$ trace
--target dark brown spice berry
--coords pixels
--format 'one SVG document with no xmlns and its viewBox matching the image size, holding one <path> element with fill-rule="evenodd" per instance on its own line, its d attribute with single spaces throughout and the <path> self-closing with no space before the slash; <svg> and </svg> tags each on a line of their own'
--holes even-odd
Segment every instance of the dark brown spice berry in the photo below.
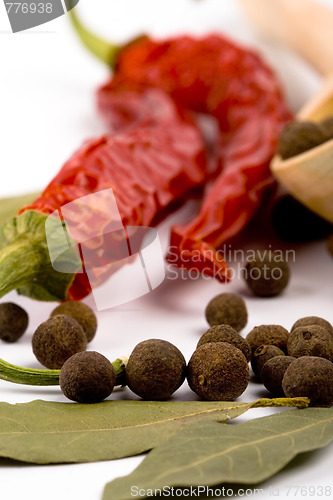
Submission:
<svg viewBox="0 0 333 500">
<path fill-rule="evenodd" d="M 234 400 L 244 392 L 248 384 L 249 378 L 249 369 L 247 361 L 242 352 L 234 346 L 228 343 L 222 342 L 214 342 L 201 345 L 192 355 L 188 365 L 187 377 L 190 388 L 200 397 L 207 400 L 224 401 Z"/>
<path fill-rule="evenodd" d="M 287 346 L 287 351 L 289 355 L 296 357 L 309 356 L 322 357 L 333 361 L 333 337 L 326 329 L 316 325 L 311 325 L 307 326 L 302 326 L 296 328 L 290 333 Z"/>
<path fill-rule="evenodd" d="M 286 353 L 287 351 L 287 344 L 289 333 L 285 328 L 279 325 L 262 325 L 254 327 L 245 338 L 251 347 L 253 353 L 259 346 L 264 345 L 274 345 L 278 347 Z"/>
<path fill-rule="evenodd" d="M 233 345 L 242 351 L 248 362 L 251 358 L 251 350 L 250 346 L 247 341 L 236 332 L 231 326 L 227 325 L 215 325 L 208 329 L 201 337 L 197 345 L 197 348 L 206 343 L 215 342 L 225 342 L 229 343 Z"/>
<path fill-rule="evenodd" d="M 251 366 L 254 373 L 258 379 L 261 379 L 261 372 L 266 362 L 270 359 L 279 356 L 285 356 L 284 352 L 276 346 L 272 345 L 262 345 L 257 348 L 253 354 L 251 360 Z"/>
<path fill-rule="evenodd" d="M 262 297 L 270 297 L 278 295 L 285 289 L 288 284 L 290 275 L 289 266 L 278 253 L 270 251 L 266 252 L 257 252 L 256 256 L 248 260 L 243 273 L 244 280 L 254 295 Z"/>
<path fill-rule="evenodd" d="M 296 358 L 289 356 L 275 356 L 267 361 L 264 365 L 261 371 L 261 379 L 263 384 L 267 390 L 271 392 L 274 396 L 279 397 L 284 395 L 282 384 L 283 377 L 285 372 L 288 367 Z"/>
<path fill-rule="evenodd" d="M 87 342 L 90 342 L 94 337 L 96 332 L 97 326 L 97 319 L 95 314 L 91 308 L 83 302 L 75 301 L 68 301 L 62 303 L 53 310 L 51 314 L 51 317 L 55 315 L 64 314 L 73 317 L 82 327 L 85 333 L 87 338 Z"/>
<path fill-rule="evenodd" d="M 27 328 L 28 324 L 28 315 L 25 310 L 21 307 L 14 303 L 7 302 L 0 304 L 0 339 L 11 343 L 16 341 L 23 335 Z"/>
<path fill-rule="evenodd" d="M 333 116 L 331 116 L 320 122 L 320 125 L 325 134 L 327 138 L 327 140 L 329 140 L 333 139 Z"/>
<path fill-rule="evenodd" d="M 82 328 L 74 318 L 64 315 L 56 315 L 46 321 L 39 326 L 33 335 L 32 344 L 33 351 L 36 357 L 41 364 L 50 369 L 60 369 L 66 360 L 74 354 L 78 352 L 85 351 L 87 346 L 87 341 L 86 336 Z"/>
<path fill-rule="evenodd" d="M 297 328 L 303 326 L 317 325 L 322 327 L 326 329 L 332 336 L 333 338 L 333 328 L 330 322 L 329 323 L 326 319 L 316 316 L 309 316 L 301 318 L 294 323 L 291 329 L 291 333 L 292 332 Z"/>
<path fill-rule="evenodd" d="M 126 366 L 126 382 L 129 388 L 137 395 L 146 400 L 166 400 L 181 386 L 185 379 L 186 363 L 185 358 L 176 346 L 164 340 L 156 339 L 150 339 L 139 343 L 133 350 Z"/>
<path fill-rule="evenodd" d="M 278 154 L 280 155 L 282 159 L 288 159 L 316 147 L 327 141 L 327 135 L 320 124 L 308 121 L 295 121 L 285 126 L 280 135 L 279 140 Z"/>
<path fill-rule="evenodd" d="M 333 231 L 333 225 L 309 209 L 290 195 L 287 195 L 280 198 L 276 203 L 272 212 L 272 224 L 276 232 L 281 239 L 290 242 L 307 242 L 325 238 Z"/>
<path fill-rule="evenodd" d="M 323 358 L 311 356 L 306 356 L 298 358 L 290 364 L 285 373 L 283 379 L 282 386 L 286 397 L 309 397 L 311 406 L 321 406 L 328 407 L 333 404 L 333 364 L 328 360 Z"/>
<path fill-rule="evenodd" d="M 238 332 L 247 324 L 247 309 L 243 298 L 238 295 L 231 293 L 222 293 L 211 299 L 206 308 L 205 313 L 207 321 L 210 326 L 225 324 L 229 325 Z"/>
<path fill-rule="evenodd" d="M 100 353 L 94 351 L 78 352 L 68 359 L 61 368 L 59 380 L 60 387 L 66 397 L 71 400 L 81 403 L 98 403 L 110 395 L 116 383 L 116 374 L 111 362 Z"/>
<path fill-rule="evenodd" d="M 329 253 L 333 256 L 333 234 L 331 234 L 328 239 L 327 242 L 327 248 Z"/>
</svg>

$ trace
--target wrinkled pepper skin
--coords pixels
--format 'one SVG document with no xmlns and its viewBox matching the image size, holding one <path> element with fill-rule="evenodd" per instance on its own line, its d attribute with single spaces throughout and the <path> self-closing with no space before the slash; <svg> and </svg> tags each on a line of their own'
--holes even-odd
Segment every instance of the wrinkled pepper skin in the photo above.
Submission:
<svg viewBox="0 0 333 500">
<path fill-rule="evenodd" d="M 187 112 L 182 111 L 164 91 L 156 89 L 144 89 L 141 93 L 124 93 L 123 102 L 113 108 L 113 116 L 117 123 L 117 132 L 88 141 L 70 158 L 40 196 L 30 205 L 23 208 L 20 213 L 36 211 L 47 216 L 64 205 L 89 194 L 112 188 L 114 193 L 123 226 L 148 226 L 156 224 L 174 208 L 174 204 L 183 202 L 190 191 L 204 184 L 207 174 L 207 165 L 204 141 L 200 130 Z M 83 261 L 91 269 L 96 261 L 94 257 L 98 251 L 100 260 L 108 265 L 108 244 L 112 246 L 112 239 L 108 240 L 107 226 L 111 223 L 106 209 L 104 218 L 96 217 L 93 229 L 96 234 L 96 223 L 101 227 L 97 232 L 102 236 L 96 240 L 96 247 L 92 253 L 92 262 Z M 97 268 L 94 283 L 89 282 L 86 273 L 77 273 L 68 291 L 65 298 L 78 300 L 90 293 L 92 285 L 96 286 L 107 278 Z M 80 220 L 80 226 L 86 229 L 88 239 L 91 226 L 90 221 Z M 130 120 L 126 110 L 129 102 L 131 103 L 131 115 Z M 83 211 L 81 218 L 85 216 Z"/>
<path fill-rule="evenodd" d="M 273 72 L 257 54 L 234 43 L 219 35 L 212 35 L 199 39 L 186 36 L 160 42 L 145 38 L 127 46 L 119 54 L 114 75 L 97 93 L 98 107 L 111 127 L 115 125 L 112 115 L 112 104 L 116 95 L 119 100 L 122 91 L 148 86 L 162 88 L 182 107 L 193 112 L 208 114 L 216 119 L 219 131 L 215 146 L 215 157 L 219 173 L 213 183 L 208 186 L 200 211 L 187 225 L 173 227 L 171 236 L 169 262 L 190 269 L 194 268 L 221 281 L 228 278 L 223 260 L 216 251 L 221 244 L 242 230 L 260 205 L 265 188 L 273 183 L 269 163 L 277 148 L 278 138 L 281 128 L 293 118 L 286 105 L 278 82 Z"/>
<path fill-rule="evenodd" d="M 199 39 L 186 36 L 160 42 L 142 37 L 119 51 L 113 78 L 98 91 L 98 103 L 113 132 L 87 142 L 73 155 L 34 203 L 22 209 L 20 215 L 0 229 L 0 297 L 12 289 L 41 300 L 81 299 L 91 292 L 91 283 L 83 272 L 66 277 L 52 268 L 45 238 L 45 221 L 52 212 L 81 197 L 110 188 L 114 191 L 123 225 L 154 225 L 163 218 L 195 188 L 208 184 L 200 212 L 187 225 L 173 227 L 171 236 L 169 261 L 179 266 L 200 271 L 221 281 L 229 280 L 227 264 L 218 253 L 218 247 L 227 239 L 241 231 L 260 204 L 265 188 L 272 183 L 269 167 L 270 159 L 275 153 L 280 130 L 291 118 L 274 74 L 256 54 L 238 46 L 221 36 L 212 35 Z M 218 124 L 218 133 L 209 152 L 196 121 L 196 114 L 208 114 Z M 99 249 L 96 241 L 96 251 L 108 260 L 108 239 L 101 237 Z M 93 286 L 108 278 L 98 269 Z M 102 220 L 99 233 L 103 235 L 107 222 Z"/>
</svg>

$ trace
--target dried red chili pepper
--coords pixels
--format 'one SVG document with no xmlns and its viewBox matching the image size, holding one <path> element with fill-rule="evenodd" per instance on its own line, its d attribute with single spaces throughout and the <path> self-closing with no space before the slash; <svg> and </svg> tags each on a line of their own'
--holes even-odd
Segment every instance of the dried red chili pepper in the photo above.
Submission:
<svg viewBox="0 0 333 500">
<path fill-rule="evenodd" d="M 183 201 L 189 191 L 203 184 L 206 174 L 206 158 L 203 139 L 198 128 L 189 116 L 178 108 L 168 95 L 158 89 L 147 89 L 140 93 L 129 92 L 123 94 L 123 104 L 118 100 L 117 114 L 114 106 L 113 115 L 122 130 L 87 142 L 70 158 L 36 201 L 21 210 L 20 215 L 3 226 L 0 232 L 0 297 L 14 288 L 25 295 L 44 300 L 62 300 L 66 298 L 80 299 L 92 291 L 86 274 L 65 273 L 57 272 L 52 268 L 45 235 L 45 223 L 47 216 L 66 204 L 89 194 L 112 188 L 114 193 L 123 225 L 153 225 L 169 212 L 175 202 Z M 82 231 L 89 240 L 90 231 L 99 236 L 93 240 L 93 255 L 102 254 L 101 262 L 108 262 L 108 238 L 108 226 L 113 222 L 106 208 L 100 212 L 97 207 L 94 222 L 90 225 L 91 213 L 79 212 Z M 135 116 L 136 128 L 128 126 L 127 113 L 129 100 L 131 104 L 131 122 Z M 103 269 L 97 269 L 94 285 L 105 278 Z M 69 255 L 73 265 L 77 265 L 74 255 Z M 86 266 L 91 264 L 85 261 Z"/>
<path fill-rule="evenodd" d="M 220 173 L 208 190 L 198 215 L 186 225 L 173 228 L 171 237 L 169 261 L 182 267 L 193 268 L 224 281 L 226 277 L 225 264 L 222 257 L 216 251 L 221 244 L 241 231 L 259 207 L 264 189 L 273 182 L 269 167 L 269 163 L 276 150 L 280 129 L 292 118 L 284 100 L 276 77 L 258 55 L 233 43 L 222 36 L 212 35 L 199 39 L 186 36 L 159 42 L 144 37 L 119 52 L 114 77 L 98 91 L 98 106 L 106 119 L 110 120 L 110 101 L 124 89 L 145 86 L 154 86 L 165 89 L 182 107 L 201 113 L 206 113 L 216 118 L 219 129 L 218 145 L 215 149 L 217 160 L 220 164 Z"/>
<path fill-rule="evenodd" d="M 227 279 L 226 264 L 217 257 L 216 246 L 242 228 L 258 205 L 263 188 L 271 181 L 268 166 L 270 158 L 274 152 L 279 129 L 290 117 L 273 74 L 255 54 L 234 45 L 221 37 L 211 36 L 201 40 L 184 37 L 166 42 L 155 42 L 144 38 L 126 47 L 118 57 L 117 72 L 111 83 L 100 90 L 100 102 L 104 104 L 112 98 L 112 123 L 129 124 L 134 118 L 123 109 L 123 114 L 115 118 L 114 96 L 126 91 L 155 87 L 164 88 L 181 107 L 195 112 L 208 113 L 218 120 L 220 134 L 218 159 L 223 169 L 216 185 L 210 189 L 198 218 L 183 229 L 174 228 L 172 240 L 177 248 L 177 264 L 202 270 L 223 280 Z M 45 212 L 86 194 L 115 185 L 99 183 L 97 170 L 103 179 L 109 161 L 108 140 L 103 139 L 85 146 L 82 154 L 75 155 L 62 170 L 58 178 L 46 190 L 43 197 L 16 219 L 4 227 L 0 236 L 0 280 L 3 276 L 0 295 L 14 288 L 28 295 L 43 299 L 80 298 L 89 292 L 87 279 L 79 281 L 63 273 L 52 273 L 44 235 Z M 195 134 L 192 144 L 180 123 L 180 108 L 175 124 L 171 120 L 166 127 L 157 127 L 158 112 L 150 122 L 153 126 L 141 127 L 148 132 L 141 146 L 150 146 L 156 132 L 160 141 L 153 150 L 156 170 L 144 167 L 142 172 L 147 174 L 143 182 L 144 188 L 152 172 L 167 170 L 169 175 L 163 176 L 162 186 L 152 183 L 154 187 L 148 198 L 153 215 L 151 220 L 172 201 L 182 199 L 190 188 L 203 182 L 207 168 L 197 158 L 203 154 L 203 146 L 193 122 L 190 127 Z M 136 196 L 136 208 L 131 213 L 133 223 L 138 224 L 146 218 L 139 215 L 147 202 L 147 190 L 144 196 Z M 131 148 L 140 143 L 138 131 L 130 127 L 122 133 L 132 135 Z M 120 155 L 129 172 L 128 154 Z M 110 52 L 104 44 L 103 59 L 107 60 Z M 194 261 L 183 261 L 184 250 Z M 177 144 L 165 154 L 163 148 Z M 21 261 L 29 263 L 28 269 L 21 265 Z M 135 176 L 128 175 L 130 183 Z M 123 217 L 126 225 L 126 210 Z M 182 159 L 179 163 L 179 152 Z"/>
</svg>

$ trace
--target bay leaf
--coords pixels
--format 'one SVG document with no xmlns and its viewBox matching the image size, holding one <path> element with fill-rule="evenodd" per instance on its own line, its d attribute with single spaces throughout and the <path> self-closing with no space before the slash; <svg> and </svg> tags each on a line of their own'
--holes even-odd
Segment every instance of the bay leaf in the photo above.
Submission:
<svg viewBox="0 0 333 500">
<path fill-rule="evenodd" d="M 159 489 L 175 487 L 194 487 L 203 485 L 210 486 L 228 483 L 257 484 L 275 474 L 298 454 L 326 446 L 333 440 L 333 409 L 323 408 L 309 408 L 300 410 L 290 410 L 269 416 L 253 419 L 241 425 L 222 425 L 215 421 L 194 422 L 176 432 L 163 444 L 151 451 L 136 469 L 126 477 L 118 478 L 107 484 L 104 491 L 103 500 L 125 500 L 133 498 L 131 487 L 135 485 L 136 491 L 140 491 L 140 498 L 146 498 Z"/>
<path fill-rule="evenodd" d="M 9 219 L 16 216 L 18 211 L 25 206 L 31 203 L 38 197 L 40 193 L 30 193 L 12 197 L 0 198 L 0 226 Z"/>
<path fill-rule="evenodd" d="M 89 405 L 70 403 L 49 402 L 40 400 L 18 404 L 0 403 L 0 456 L 37 464 L 73 462 L 89 462 L 121 458 L 141 453 L 160 445 L 175 432 L 189 422 L 201 422 L 206 419 L 221 422 L 225 422 L 242 414 L 250 408 L 270 405 L 287 404 L 304 404 L 304 400 L 299 401 L 296 399 L 286 400 L 282 398 L 274 400 L 264 399 L 248 403 L 235 402 L 173 401 L 162 402 L 111 400 Z"/>
</svg>

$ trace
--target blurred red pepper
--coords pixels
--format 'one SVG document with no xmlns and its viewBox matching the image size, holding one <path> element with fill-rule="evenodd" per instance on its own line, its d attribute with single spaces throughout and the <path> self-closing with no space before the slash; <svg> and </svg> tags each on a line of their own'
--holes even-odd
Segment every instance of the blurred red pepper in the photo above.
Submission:
<svg viewBox="0 0 333 500">
<path fill-rule="evenodd" d="M 229 277 L 226 264 L 217 251 L 220 244 L 241 230 L 259 206 L 263 191 L 272 181 L 269 169 L 269 162 L 276 149 L 277 139 L 281 128 L 291 117 L 282 96 L 274 74 L 257 55 L 232 43 L 221 36 L 213 35 L 200 39 L 182 37 L 162 42 L 141 38 L 119 50 L 102 43 L 104 60 L 117 56 L 115 75 L 98 93 L 99 105 L 114 129 L 120 130 L 111 135 L 88 143 L 70 159 L 36 202 L 27 208 L 15 219 L 4 226 L 0 232 L 0 296 L 15 288 L 27 295 L 45 300 L 50 299 L 81 298 L 90 292 L 89 281 L 84 274 L 68 276 L 53 271 L 45 242 L 45 220 L 47 215 L 65 204 L 88 194 L 113 187 L 124 225 L 149 225 L 157 222 L 175 202 L 183 200 L 190 190 L 206 181 L 211 173 L 202 138 L 193 118 L 194 113 L 206 113 L 217 121 L 219 133 L 214 146 L 215 160 L 220 172 L 213 184 L 209 186 L 200 212 L 194 221 L 182 227 L 174 227 L 172 233 L 169 260 L 179 266 L 196 269 L 224 281 Z M 96 50 L 97 40 L 78 24 L 73 9 L 71 13 L 82 38 Z M 97 282 L 104 278 L 97 273 Z"/>
<path fill-rule="evenodd" d="M 174 226 L 171 236 L 169 261 L 181 267 L 194 268 L 223 281 L 227 277 L 222 256 L 215 252 L 221 244 L 241 231 L 260 205 L 264 191 L 273 181 L 268 164 L 276 151 L 278 137 L 281 129 L 292 117 L 286 105 L 277 80 L 274 74 L 257 54 L 250 50 L 245 49 L 218 35 L 211 35 L 198 39 L 186 36 L 164 41 L 155 41 L 148 38 L 141 38 L 121 50 L 117 58 L 113 78 L 98 91 L 98 106 L 107 121 L 112 122 L 112 109 L 115 96 L 127 89 L 140 88 L 144 86 L 161 88 L 170 94 L 174 100 L 184 108 L 194 112 L 208 114 L 216 119 L 219 131 L 215 153 L 220 172 L 213 184 L 209 185 L 199 213 L 194 220 L 183 226 Z"/>
<path fill-rule="evenodd" d="M 113 110 L 113 115 L 118 124 L 119 131 L 87 142 L 70 158 L 36 201 L 20 211 L 20 215 L 0 228 L 0 296 L 16 288 L 20 293 L 43 300 L 81 299 L 91 291 L 91 287 L 102 282 L 109 274 L 102 268 L 96 269 L 95 276 L 89 280 L 85 273 L 67 274 L 53 270 L 45 237 L 45 223 L 47 216 L 68 203 L 90 194 L 112 188 L 123 225 L 148 226 L 155 224 L 170 212 L 176 202 L 183 202 L 189 192 L 204 183 L 207 173 L 206 153 L 201 133 L 189 114 L 180 109 L 166 93 L 158 89 L 146 89 L 140 93 L 129 92 L 123 94 L 123 100 Z M 91 253 L 92 261 L 84 259 L 84 266 L 90 269 L 95 266 L 97 253 L 102 264 L 109 264 L 109 256 L 112 251 L 112 233 L 107 228 L 113 222 L 108 207 L 96 207 L 96 215 L 92 225 L 91 221 L 93 214 L 89 211 L 73 212 L 87 238 L 93 234 L 98 236 L 93 243 L 95 247 Z M 131 122 L 135 117 L 137 127 L 128 126 L 127 103 L 131 102 Z"/>
</svg>

